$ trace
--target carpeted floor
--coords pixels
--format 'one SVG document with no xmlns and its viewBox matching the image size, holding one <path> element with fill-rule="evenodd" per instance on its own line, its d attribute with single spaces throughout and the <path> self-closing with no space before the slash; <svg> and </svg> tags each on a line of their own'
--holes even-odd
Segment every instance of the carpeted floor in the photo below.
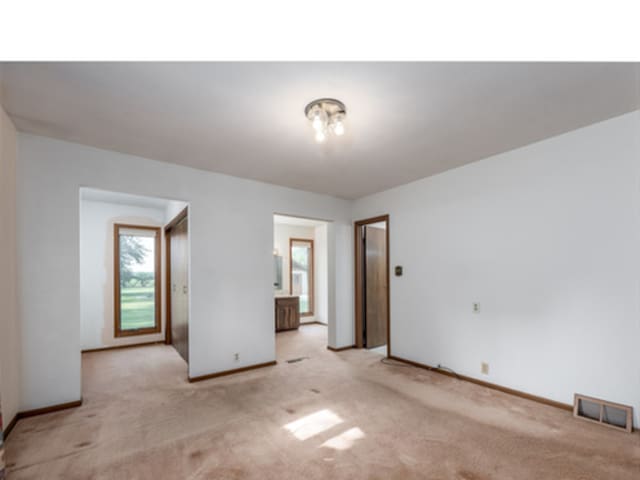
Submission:
<svg viewBox="0 0 640 480">
<path fill-rule="evenodd" d="M 83 354 L 83 405 L 76 409 L 20 420 L 8 440 L 6 458 L 11 479 L 296 479 L 393 479 L 528 480 L 571 479 L 640 480 L 640 434 L 626 434 L 573 419 L 569 413 L 424 370 L 382 364 L 380 355 L 356 349 L 337 353 L 326 351 L 326 327 L 311 325 L 294 332 L 278 333 L 278 366 L 192 384 L 186 382 L 186 365 L 171 347 L 157 346 Z M 310 357 L 290 364 L 286 359 Z"/>
</svg>

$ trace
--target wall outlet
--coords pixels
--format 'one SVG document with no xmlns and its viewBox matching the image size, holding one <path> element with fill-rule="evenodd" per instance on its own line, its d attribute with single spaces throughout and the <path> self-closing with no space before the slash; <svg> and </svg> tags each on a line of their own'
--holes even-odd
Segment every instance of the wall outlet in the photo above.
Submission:
<svg viewBox="0 0 640 480">
<path fill-rule="evenodd" d="M 482 362 L 481 365 L 481 373 L 487 375 L 489 374 L 489 364 L 485 362 Z"/>
<path fill-rule="evenodd" d="M 234 358 L 236 361 L 239 360 L 239 353 L 235 353 L 234 356 Z"/>
<path fill-rule="evenodd" d="M 480 304 L 478 303 L 473 303 L 472 305 L 472 309 L 473 313 L 479 313 L 480 311 Z"/>
</svg>

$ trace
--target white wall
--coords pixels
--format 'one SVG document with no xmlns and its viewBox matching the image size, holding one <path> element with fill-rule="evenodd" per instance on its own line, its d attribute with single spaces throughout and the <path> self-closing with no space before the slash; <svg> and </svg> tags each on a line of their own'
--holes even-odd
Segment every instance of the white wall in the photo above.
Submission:
<svg viewBox="0 0 640 480">
<path fill-rule="evenodd" d="M 167 224 L 177 216 L 187 206 L 184 202 L 172 200 L 168 200 L 165 210 L 165 214 L 164 223 Z"/>
<path fill-rule="evenodd" d="M 164 285 L 165 275 L 161 273 L 162 332 L 155 334 L 114 338 L 114 266 L 113 224 L 118 223 L 163 227 L 165 218 L 165 209 L 147 208 L 138 206 L 86 200 L 80 201 L 80 296 L 81 348 L 85 350 L 110 346 L 159 341 L 164 340 L 165 311 L 164 306 Z M 161 235 L 161 272 L 165 272 L 164 235 Z"/>
<path fill-rule="evenodd" d="M 444 364 L 457 372 L 569 404 L 575 391 L 635 406 L 636 425 L 640 408 L 640 218 L 640 113 L 635 112 L 356 201 L 354 219 L 389 213 L 391 265 L 404 265 L 404 277 L 391 277 L 391 354 L 430 365 Z M 489 376 L 480 375 L 480 362 L 490 363 Z M 480 302 L 480 314 L 472 313 L 472 302 Z"/>
<path fill-rule="evenodd" d="M 22 326 L 16 344 L 21 353 L 21 387 L 20 410 L 80 399 L 79 188 L 85 186 L 166 198 L 181 198 L 190 202 L 191 270 L 190 375 L 194 376 L 274 360 L 272 264 L 273 213 L 285 211 L 296 216 L 335 220 L 327 225 L 329 345 L 339 347 L 353 344 L 353 231 L 350 220 L 390 213 L 391 264 L 405 266 L 404 277 L 391 277 L 391 348 L 394 355 L 433 365 L 440 363 L 465 374 L 570 404 L 574 391 L 640 406 L 640 356 L 637 345 L 640 334 L 640 197 L 640 117 L 635 112 L 357 201 L 353 213 L 347 201 L 29 135 L 18 134 L 18 291 Z M 490 375 L 479 375 L 481 361 L 490 363 Z M 481 303 L 481 313 L 471 314 L 472 301 Z M 3 197 L 2 215 L 11 215 Z M 3 357 L 2 386 L 6 379 Z"/>
<path fill-rule="evenodd" d="M 315 226 L 314 231 L 314 277 L 315 295 L 314 320 L 321 323 L 328 324 L 328 276 L 327 239 L 328 229 L 326 224 Z"/>
<path fill-rule="evenodd" d="M 5 426 L 11 421 L 18 411 L 20 400 L 20 335 L 18 319 L 17 275 L 16 244 L 16 168 L 17 143 L 16 131 L 11 121 L 0 106 L 0 405 Z"/>
<path fill-rule="evenodd" d="M 331 219 L 338 228 L 329 230 L 329 330 L 336 330 L 344 323 L 352 324 L 351 288 L 346 289 L 335 268 L 336 257 L 349 260 L 351 249 L 340 236 L 339 228 L 350 229 L 350 202 L 328 196 L 299 191 L 31 135 L 19 134 L 18 190 L 19 292 L 22 309 L 22 410 L 80 399 L 79 238 L 79 213 L 78 190 L 82 186 L 163 198 L 179 198 L 189 202 L 191 247 L 190 342 L 189 375 L 194 376 L 275 360 L 275 338 L 273 328 L 273 213 L 285 211 L 295 216 Z M 235 352 L 240 354 L 240 361 L 233 361 Z"/>
<path fill-rule="evenodd" d="M 337 348 L 355 345 L 354 302 L 354 270 L 353 265 L 354 235 L 353 226 L 350 221 L 348 224 L 340 223 L 331 223 L 327 225 L 329 239 L 334 239 L 328 243 L 328 274 L 330 279 L 335 278 L 335 283 L 329 282 L 328 309 L 329 313 L 328 334 L 328 345 Z M 332 312 L 334 308 L 338 312 L 344 312 L 339 322 L 332 322 Z"/>
</svg>

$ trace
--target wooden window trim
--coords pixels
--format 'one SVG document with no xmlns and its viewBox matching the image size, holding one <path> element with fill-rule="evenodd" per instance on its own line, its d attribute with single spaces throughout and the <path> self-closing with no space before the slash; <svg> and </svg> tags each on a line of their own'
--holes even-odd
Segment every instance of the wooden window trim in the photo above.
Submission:
<svg viewBox="0 0 640 480">
<path fill-rule="evenodd" d="M 114 226 L 114 289 L 114 335 L 116 338 L 161 333 L 161 231 L 161 227 L 157 227 L 142 225 L 125 224 L 115 223 Z M 126 229 L 147 230 L 155 232 L 155 249 L 154 253 L 155 259 L 155 278 L 154 282 L 155 300 L 155 324 L 153 327 L 130 330 L 124 330 L 120 329 L 121 312 L 120 297 L 121 293 L 120 288 L 120 243 L 119 238 L 121 229 Z"/>
<path fill-rule="evenodd" d="M 293 261 L 292 260 L 292 250 L 294 242 L 310 243 L 310 259 L 311 273 L 309 281 L 309 288 L 310 292 L 309 299 L 309 312 L 304 313 L 300 313 L 300 317 L 308 317 L 314 315 L 315 305 L 315 287 L 314 280 L 315 272 L 314 257 L 315 253 L 314 246 L 314 242 L 312 239 L 300 238 L 289 238 L 289 289 L 290 295 L 293 295 L 292 272 Z"/>
</svg>

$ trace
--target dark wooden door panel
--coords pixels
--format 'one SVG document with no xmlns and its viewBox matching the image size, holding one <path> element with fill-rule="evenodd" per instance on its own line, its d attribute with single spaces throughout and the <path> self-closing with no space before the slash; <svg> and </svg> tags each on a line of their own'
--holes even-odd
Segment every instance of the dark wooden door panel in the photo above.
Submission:
<svg viewBox="0 0 640 480">
<path fill-rule="evenodd" d="M 170 272 L 171 284 L 171 342 L 183 359 L 188 362 L 188 243 L 188 222 L 186 218 L 172 229 L 170 237 L 171 273 Z"/>
<path fill-rule="evenodd" d="M 387 284 L 386 233 L 384 229 L 366 226 L 365 231 L 365 286 L 366 293 L 365 297 L 366 347 L 373 348 L 387 344 Z"/>
</svg>

